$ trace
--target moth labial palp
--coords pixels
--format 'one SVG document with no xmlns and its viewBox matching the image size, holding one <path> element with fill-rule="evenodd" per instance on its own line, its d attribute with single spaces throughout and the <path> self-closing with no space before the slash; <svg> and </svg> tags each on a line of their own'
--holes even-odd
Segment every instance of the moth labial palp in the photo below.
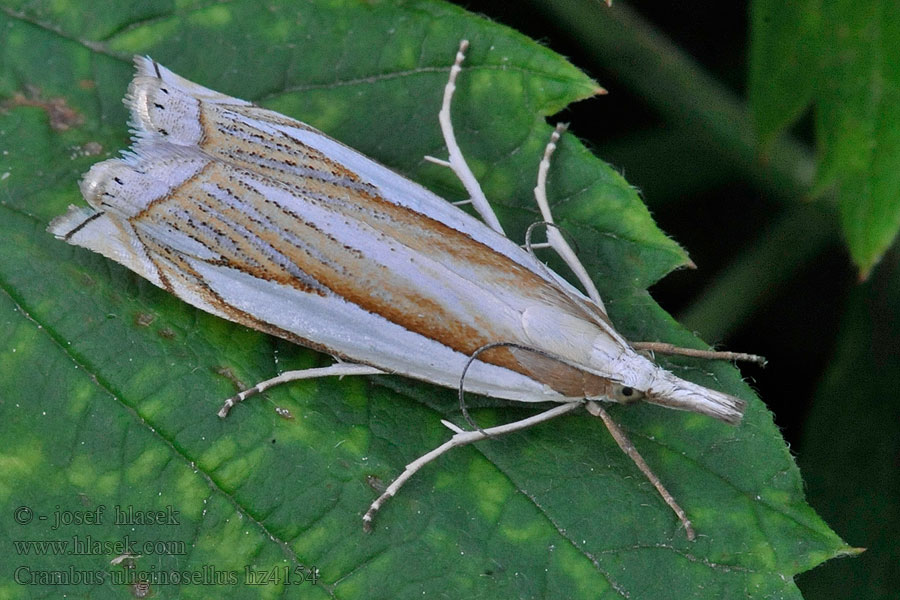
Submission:
<svg viewBox="0 0 900 600">
<path fill-rule="evenodd" d="M 80 185 L 89 208 L 73 207 L 50 223 L 49 230 L 59 238 L 113 259 L 196 307 L 226 319 L 341 358 L 329 367 L 286 372 L 229 398 L 218 413 L 222 418 L 243 399 L 283 382 L 330 376 L 393 374 L 510 401 L 557 404 L 531 417 L 501 426 L 466 431 L 454 425 L 449 441 L 413 462 L 371 505 L 362 518 L 367 529 L 381 506 L 420 468 L 454 447 L 530 427 L 583 407 L 604 421 L 616 441 L 655 486 L 693 540 L 691 521 L 597 402 L 630 403 L 641 401 L 707 415 L 734 425 L 741 420 L 744 400 L 684 380 L 655 364 L 617 332 L 588 273 L 555 224 L 546 193 L 550 162 L 564 128 L 556 127 L 540 160 L 534 196 L 547 230 L 547 244 L 530 244 L 530 229 L 524 249 L 507 237 L 455 139 L 450 107 L 468 44 L 463 40 L 449 73 L 438 118 L 449 159 L 428 159 L 455 172 L 480 219 L 302 122 L 186 80 L 148 58 L 135 58 L 137 71 L 126 96 L 136 140 L 128 153 L 92 166 Z M 534 257 L 534 247 L 551 247 L 573 272 L 583 292 Z M 678 353 L 681 349 L 658 343 L 643 350 Z M 744 355 L 706 355 L 702 357 L 738 359 Z"/>
</svg>

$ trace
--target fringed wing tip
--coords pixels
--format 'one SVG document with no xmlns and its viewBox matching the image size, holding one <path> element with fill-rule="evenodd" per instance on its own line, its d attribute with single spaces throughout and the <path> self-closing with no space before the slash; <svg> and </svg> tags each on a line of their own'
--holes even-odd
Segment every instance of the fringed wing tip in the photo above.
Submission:
<svg viewBox="0 0 900 600">
<path fill-rule="evenodd" d="M 59 239 L 66 241 L 70 235 L 84 224 L 88 220 L 95 218 L 97 211 L 89 207 L 69 205 L 67 212 L 54 218 L 47 226 L 47 231 Z"/>
</svg>

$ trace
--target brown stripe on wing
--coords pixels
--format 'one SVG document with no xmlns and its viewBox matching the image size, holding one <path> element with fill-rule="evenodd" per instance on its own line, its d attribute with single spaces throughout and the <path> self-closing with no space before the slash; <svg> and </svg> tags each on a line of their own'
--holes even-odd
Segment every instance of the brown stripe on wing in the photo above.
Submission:
<svg viewBox="0 0 900 600">
<path fill-rule="evenodd" d="M 547 385 L 556 391 L 570 398 L 596 398 L 602 396 L 609 397 L 611 379 L 579 369 L 562 361 L 541 353 L 530 351 L 524 348 L 513 347 L 508 350 L 529 376 Z"/>
<path fill-rule="evenodd" d="M 256 174 L 262 174 L 288 189 L 293 194 L 325 198 L 332 203 L 341 205 L 339 209 L 383 234 L 418 252 L 428 255 L 435 260 L 449 264 L 462 261 L 478 271 L 477 279 L 518 289 L 542 302 L 556 305 L 583 318 L 588 316 L 553 284 L 502 254 L 439 221 L 384 199 L 375 187 L 360 180 L 357 174 L 311 147 L 283 134 L 273 135 L 255 127 L 245 119 L 250 118 L 308 130 L 324 136 L 313 128 L 272 111 L 253 106 L 229 106 L 227 110 L 217 105 L 204 105 L 206 132 L 202 146 L 205 152 Z M 229 118 L 230 111 L 243 118 Z"/>
<path fill-rule="evenodd" d="M 370 197 L 372 201 L 384 201 L 377 189 L 363 180 L 354 172 L 315 149 L 284 133 L 273 134 L 253 125 L 253 121 L 305 130 L 331 140 L 334 144 L 343 145 L 315 128 L 276 112 L 253 105 L 228 105 L 200 103 L 205 130 L 204 140 L 201 146 L 208 154 L 249 170 L 285 182 L 297 177 L 339 184 L 340 189 L 329 197 L 335 200 L 341 199 L 348 188 Z M 545 300 L 589 321 L 603 321 L 610 329 L 614 329 L 606 313 L 588 301 L 563 290 L 555 289 L 555 293 Z M 446 236 L 437 235 L 417 245 L 431 245 L 447 240 Z M 482 256 L 486 256 L 483 244 L 472 258 L 477 260 Z M 389 206 L 419 215 L 388 201 Z M 435 248 L 440 252 L 447 252 L 446 245 Z M 523 267 L 525 274 L 534 275 L 532 271 Z M 566 296 L 567 302 L 560 302 L 560 296 Z M 350 202 L 358 202 L 359 198 L 352 198 Z M 556 289 L 555 281 L 549 285 Z M 510 284 L 517 283 L 513 277 Z M 399 235 L 398 230 L 390 235 Z M 517 268 L 521 266 L 512 261 Z"/>
<path fill-rule="evenodd" d="M 542 303 L 554 305 L 585 320 L 600 319 L 608 322 L 606 315 L 572 299 L 557 286 L 500 253 L 439 221 L 384 199 L 375 187 L 361 180 L 356 173 L 313 148 L 285 134 L 274 134 L 253 125 L 253 121 L 301 129 L 326 137 L 323 133 L 310 126 L 273 111 L 253 105 L 227 105 L 205 103 L 201 101 L 200 112 L 203 116 L 204 138 L 201 146 L 207 154 L 289 186 L 294 194 L 312 193 L 335 203 L 343 202 L 342 211 L 353 212 L 359 220 L 408 247 L 427 254 L 438 262 L 449 256 L 464 260 L 472 267 L 482 267 L 477 279 L 525 291 Z"/>
<path fill-rule="evenodd" d="M 354 360 L 344 353 L 261 320 L 248 313 L 233 306 L 222 299 L 208 284 L 202 276 L 190 264 L 186 257 L 180 253 L 161 243 L 152 236 L 137 230 L 136 234 L 143 245 L 146 255 L 155 266 L 167 290 L 175 295 L 176 283 L 193 290 L 205 305 L 192 304 L 205 311 L 221 316 L 241 325 L 288 340 L 293 343 L 346 360 Z"/>
<path fill-rule="evenodd" d="M 242 202 L 247 206 L 264 206 L 268 204 L 263 196 L 251 188 L 246 188 L 222 162 L 210 161 L 203 169 L 167 194 L 150 202 L 142 212 L 132 218 L 132 222 L 151 230 L 168 229 L 180 232 L 220 257 L 210 262 L 236 268 L 255 277 L 280 283 L 303 291 L 323 295 L 326 290 L 301 270 L 294 268 L 297 263 L 277 251 L 277 244 L 284 244 L 276 231 L 266 226 L 271 224 L 254 219 L 246 210 L 241 210 L 212 196 L 204 187 L 212 184 L 228 194 L 232 188 L 243 187 L 240 198 L 234 197 L 236 203 Z M 294 221 L 293 226 L 310 228 L 313 224 Z"/>
<path fill-rule="evenodd" d="M 324 136 L 312 127 L 275 112 L 255 106 L 224 106 L 201 103 L 200 111 L 204 135 L 200 146 L 206 153 L 248 170 L 276 179 L 289 178 L 300 172 L 317 173 L 323 178 L 340 181 L 345 185 L 362 185 L 357 174 L 344 166 L 328 159 L 318 151 L 283 134 L 274 135 L 252 125 L 251 119 L 282 126 L 308 130 Z"/>
</svg>

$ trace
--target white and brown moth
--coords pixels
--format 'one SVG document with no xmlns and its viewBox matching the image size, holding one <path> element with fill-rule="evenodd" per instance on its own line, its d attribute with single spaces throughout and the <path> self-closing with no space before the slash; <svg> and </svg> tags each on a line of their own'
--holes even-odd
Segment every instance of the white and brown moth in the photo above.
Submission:
<svg viewBox="0 0 900 600">
<path fill-rule="evenodd" d="M 693 538 L 690 521 L 597 402 L 644 402 L 698 412 L 732 424 L 740 422 L 745 404 L 741 399 L 689 382 L 654 364 L 639 349 L 676 350 L 663 344 L 630 345 L 613 327 L 591 279 L 553 224 L 544 190 L 549 161 L 562 129 L 555 131 L 540 164 L 535 195 L 547 225 L 548 242 L 573 269 L 587 293 L 583 293 L 506 236 L 460 152 L 450 121 L 450 105 L 467 43 L 462 43 L 452 66 L 439 117 L 450 160 L 429 159 L 451 168 L 463 183 L 483 221 L 304 123 L 187 81 L 148 58 L 136 57 L 136 73 L 125 98 L 136 140 L 125 156 L 95 164 L 80 182 L 88 207 L 74 207 L 51 223 L 48 230 L 61 239 L 107 256 L 201 310 L 335 356 L 340 361 L 330 367 L 286 373 L 228 400 L 220 413 L 223 417 L 236 402 L 279 382 L 330 375 L 396 374 L 483 395 L 522 402 L 555 402 L 557 406 L 524 420 L 489 429 L 464 430 L 446 421 L 455 434 L 446 444 L 413 462 L 363 516 L 367 527 L 379 507 L 421 466 L 453 447 L 533 425 L 584 406 L 604 420 L 618 442 L 649 477 Z M 749 358 L 744 355 L 687 351 L 698 356 Z"/>
</svg>

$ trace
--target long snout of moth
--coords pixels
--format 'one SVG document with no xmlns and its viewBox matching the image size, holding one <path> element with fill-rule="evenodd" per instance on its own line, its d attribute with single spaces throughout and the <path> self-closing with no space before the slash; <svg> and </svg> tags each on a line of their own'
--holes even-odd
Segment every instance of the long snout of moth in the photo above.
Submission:
<svg viewBox="0 0 900 600">
<path fill-rule="evenodd" d="M 698 385 L 683 379 L 663 369 L 659 369 L 654 375 L 652 383 L 644 392 L 644 400 L 649 403 L 667 407 L 672 409 L 696 412 L 710 416 L 731 425 L 737 425 L 741 420 L 743 413 L 746 408 L 746 402 L 740 398 Z"/>
<path fill-rule="evenodd" d="M 740 398 L 708 388 L 683 379 L 628 349 L 633 371 L 621 367 L 622 378 L 616 377 L 617 371 L 600 368 L 599 364 L 587 362 L 593 357 L 585 356 L 586 360 L 576 360 L 552 351 L 553 346 L 565 348 L 557 339 L 541 344 L 542 336 L 555 336 L 554 328 L 537 328 L 525 318 L 526 328 L 536 345 L 518 342 L 498 342 L 485 344 L 470 355 L 465 365 L 462 380 L 477 356 L 484 362 L 492 363 L 502 358 L 492 351 L 507 353 L 503 361 L 510 367 L 563 396 L 556 402 L 577 402 L 581 400 L 609 401 L 621 404 L 629 404 L 641 401 L 675 409 L 701 413 L 733 425 L 739 423 L 747 403 Z M 533 320 L 539 320 L 542 316 L 538 309 L 529 308 L 525 314 Z M 557 318 L 557 326 L 568 331 L 574 329 L 573 323 Z M 477 429 L 467 412 L 461 395 L 460 408 L 469 424 Z M 464 381 L 460 381 L 459 389 L 463 388 Z M 564 342 L 574 339 L 562 337 Z"/>
</svg>

